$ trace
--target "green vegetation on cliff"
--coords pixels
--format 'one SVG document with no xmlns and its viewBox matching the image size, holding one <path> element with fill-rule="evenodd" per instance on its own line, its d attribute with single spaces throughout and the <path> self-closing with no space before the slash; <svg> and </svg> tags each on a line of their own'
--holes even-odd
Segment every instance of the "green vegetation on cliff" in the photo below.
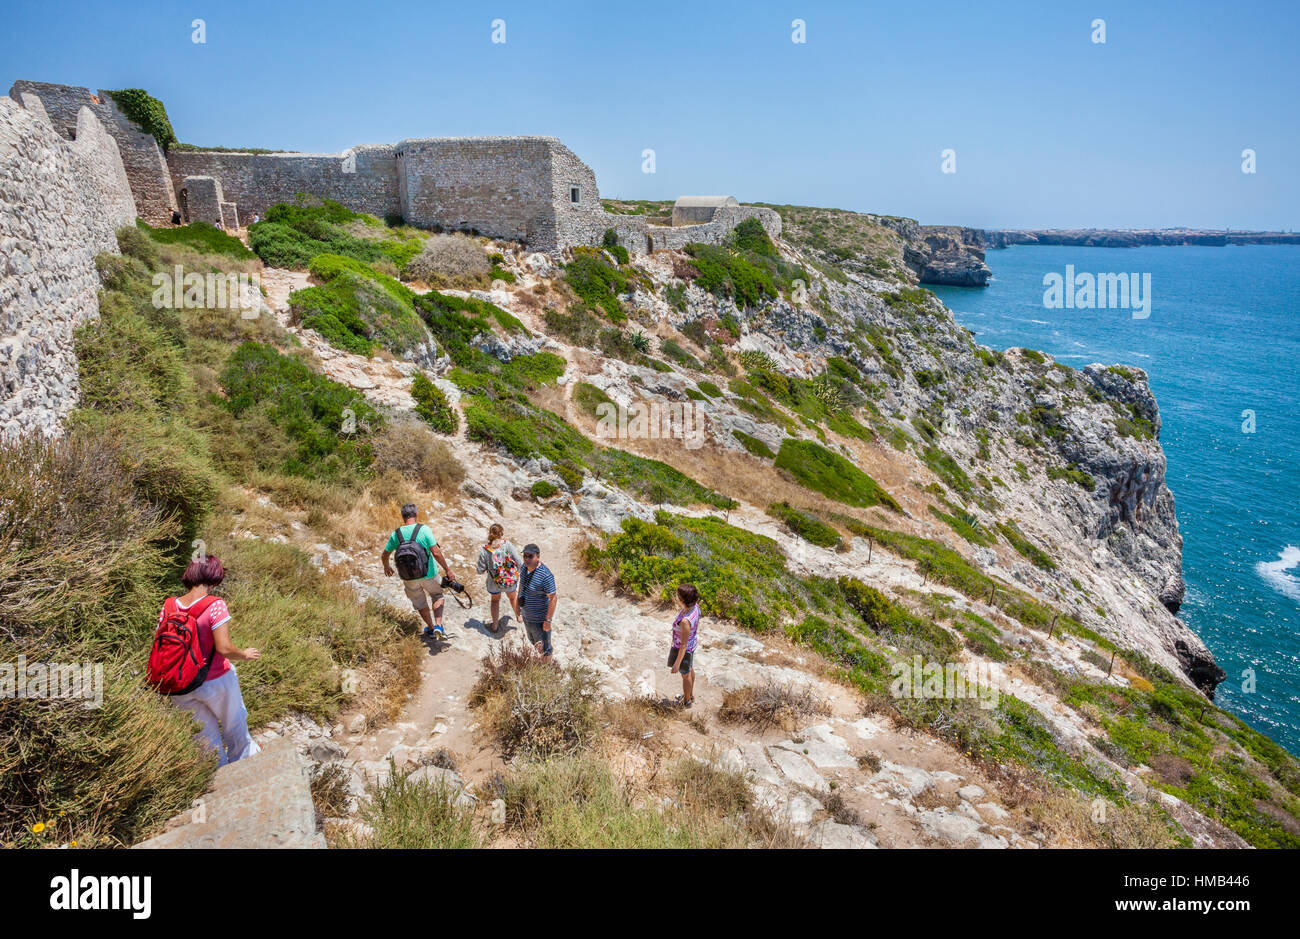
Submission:
<svg viewBox="0 0 1300 939">
<path fill-rule="evenodd" d="M 134 122 L 143 130 L 154 137 L 164 154 L 177 139 L 163 103 L 143 89 L 131 89 L 111 90 L 107 92 L 125 116 Z"/>
<path fill-rule="evenodd" d="M 811 441 L 788 439 L 783 441 L 775 462 L 776 468 L 788 471 L 794 479 L 807 488 L 847 505 L 865 507 L 880 505 L 897 512 L 901 511 L 897 502 L 869 476 L 845 458 Z"/>
</svg>

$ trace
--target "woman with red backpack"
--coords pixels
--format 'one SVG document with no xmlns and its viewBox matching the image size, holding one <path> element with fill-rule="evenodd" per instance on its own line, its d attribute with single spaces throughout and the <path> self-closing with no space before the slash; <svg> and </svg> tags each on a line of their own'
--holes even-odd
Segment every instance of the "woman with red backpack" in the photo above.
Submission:
<svg viewBox="0 0 1300 939">
<path fill-rule="evenodd" d="M 494 634 L 500 630 L 499 606 L 501 593 L 506 595 L 516 619 L 519 619 L 518 596 L 518 587 L 523 561 L 518 549 L 510 542 L 505 540 L 503 525 L 493 524 L 489 529 L 487 542 L 481 550 L 476 568 L 479 573 L 486 573 L 485 585 L 490 597 L 491 622 L 488 627 Z"/>
<path fill-rule="evenodd" d="M 200 726 L 199 741 L 217 752 L 220 766 L 261 752 L 251 737 L 247 724 L 248 713 L 243 701 L 236 674 L 230 660 L 253 661 L 261 657 L 256 648 L 240 649 L 231 642 L 229 631 L 230 616 L 224 600 L 209 593 L 224 580 L 225 571 L 217 556 L 207 555 L 189 563 L 181 579 L 188 592 L 165 600 L 149 661 L 148 679 L 160 693 L 168 694 L 177 706 L 192 713 Z"/>
</svg>

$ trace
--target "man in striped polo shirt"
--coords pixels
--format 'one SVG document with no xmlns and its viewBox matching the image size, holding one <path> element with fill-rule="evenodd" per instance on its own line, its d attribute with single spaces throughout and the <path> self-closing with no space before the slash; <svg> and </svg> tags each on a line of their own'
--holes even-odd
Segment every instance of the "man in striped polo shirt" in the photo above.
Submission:
<svg viewBox="0 0 1300 939">
<path fill-rule="evenodd" d="M 544 661 L 550 662 L 553 653 L 552 640 L 552 622 L 558 599 L 555 580 L 549 568 L 540 561 L 540 548 L 531 542 L 525 546 L 522 553 L 524 568 L 520 581 L 519 600 L 523 620 L 528 637 Z"/>
</svg>

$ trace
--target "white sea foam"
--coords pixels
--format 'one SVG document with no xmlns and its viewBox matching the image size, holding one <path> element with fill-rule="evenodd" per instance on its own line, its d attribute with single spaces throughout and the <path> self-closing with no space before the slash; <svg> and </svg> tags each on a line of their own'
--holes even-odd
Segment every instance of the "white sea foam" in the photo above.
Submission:
<svg viewBox="0 0 1300 939">
<path fill-rule="evenodd" d="M 1278 561 L 1260 562 L 1255 565 L 1255 572 L 1275 590 L 1293 600 L 1300 602 L 1300 578 L 1288 573 L 1300 566 L 1300 547 L 1289 545 L 1281 551 Z"/>
</svg>

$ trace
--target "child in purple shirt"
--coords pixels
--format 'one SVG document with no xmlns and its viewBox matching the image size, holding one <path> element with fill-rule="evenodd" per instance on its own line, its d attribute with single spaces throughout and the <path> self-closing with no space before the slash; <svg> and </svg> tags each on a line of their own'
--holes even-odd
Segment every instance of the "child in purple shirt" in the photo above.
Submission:
<svg viewBox="0 0 1300 939">
<path fill-rule="evenodd" d="M 676 599 L 680 609 L 673 623 L 673 637 L 667 663 L 674 674 L 681 673 L 683 692 L 678 699 L 684 708 L 692 708 L 694 683 L 693 656 L 697 647 L 700 614 L 698 590 L 693 584 L 682 584 L 677 588 Z"/>
</svg>

